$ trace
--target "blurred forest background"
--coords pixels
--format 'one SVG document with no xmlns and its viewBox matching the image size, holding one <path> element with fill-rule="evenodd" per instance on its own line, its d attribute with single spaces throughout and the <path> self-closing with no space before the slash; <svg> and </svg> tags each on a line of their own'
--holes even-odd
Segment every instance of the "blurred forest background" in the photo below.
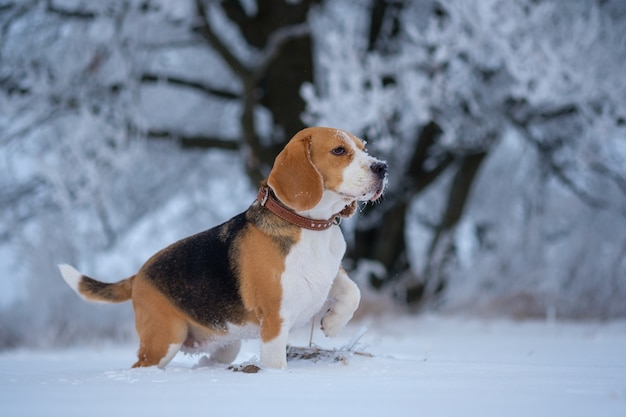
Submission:
<svg viewBox="0 0 626 417">
<path fill-rule="evenodd" d="M 524 318 L 607 319 L 626 316 L 626 1 L 615 0 L 0 0 L 0 347 L 57 345 L 102 339 L 125 339 L 134 333 L 131 306 L 89 306 L 68 289 L 55 268 L 57 263 L 71 263 L 90 275 L 112 282 L 130 275 L 155 251 L 182 237 L 213 226 L 244 210 L 253 200 L 258 182 L 268 173 L 276 154 L 293 134 L 305 126 L 324 125 L 346 129 L 366 139 L 371 153 L 390 162 L 390 186 L 381 203 L 362 207 L 358 215 L 343 225 L 349 248 L 345 264 L 365 294 L 364 305 L 375 300 L 389 308 Z"/>
</svg>

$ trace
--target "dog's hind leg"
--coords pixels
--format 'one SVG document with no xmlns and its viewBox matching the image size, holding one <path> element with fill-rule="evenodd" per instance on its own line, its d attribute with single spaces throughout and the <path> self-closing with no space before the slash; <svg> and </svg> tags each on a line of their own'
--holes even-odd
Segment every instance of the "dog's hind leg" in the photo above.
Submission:
<svg viewBox="0 0 626 417">
<path fill-rule="evenodd" d="M 171 320 L 167 321 L 155 320 L 146 326 L 146 322 L 144 319 L 142 327 L 137 329 L 140 341 L 139 349 L 137 354 L 138 360 L 132 367 L 139 367 L 156 366 L 163 368 L 170 362 L 182 346 L 187 336 L 187 326 L 185 322 L 181 320 Z"/>
<path fill-rule="evenodd" d="M 140 343 L 138 354 L 138 360 L 132 367 L 158 366 L 162 368 L 168 364 L 179 350 L 188 336 L 188 325 L 178 310 L 160 293 L 149 284 L 138 279 L 137 286 L 133 288 L 133 304 L 135 312 L 136 327 Z M 140 290 L 142 295 L 136 296 Z"/>
<path fill-rule="evenodd" d="M 138 360 L 132 367 L 144 367 L 157 365 L 161 368 L 165 367 L 173 358 L 182 346 L 187 336 L 187 326 L 185 322 L 181 320 L 170 320 L 161 320 L 155 317 L 152 319 L 140 319 L 141 314 L 137 314 L 137 319 L 142 321 L 142 325 L 137 327 L 140 343 L 139 349 L 137 354 Z"/>
</svg>

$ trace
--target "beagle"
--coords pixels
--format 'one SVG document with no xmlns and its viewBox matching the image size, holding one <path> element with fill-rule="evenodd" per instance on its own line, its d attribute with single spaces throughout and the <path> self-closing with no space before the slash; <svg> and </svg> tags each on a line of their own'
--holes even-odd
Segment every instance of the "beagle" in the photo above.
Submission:
<svg viewBox="0 0 626 417">
<path fill-rule="evenodd" d="M 257 198 L 247 210 L 221 225 L 178 241 L 153 255 L 135 275 L 116 283 L 104 283 L 87 277 L 68 265 L 58 265 L 63 278 L 79 295 L 88 300 L 114 303 L 132 300 L 140 343 L 137 362 L 132 367 L 154 366 L 165 367 L 178 351 L 210 353 L 212 360 L 228 364 L 237 357 L 242 339 L 260 337 L 261 366 L 285 369 L 288 332 L 293 326 L 310 321 L 323 306 L 329 306 L 321 320 L 321 328 L 326 336 L 335 336 L 352 317 L 360 301 L 360 292 L 340 264 L 347 245 L 338 224 L 341 219 L 355 213 L 357 201 L 376 201 L 382 194 L 387 182 L 387 164 L 369 155 L 360 139 L 345 131 L 330 128 L 314 127 L 299 131 L 279 154 L 267 179 L 263 181 Z"/>
</svg>

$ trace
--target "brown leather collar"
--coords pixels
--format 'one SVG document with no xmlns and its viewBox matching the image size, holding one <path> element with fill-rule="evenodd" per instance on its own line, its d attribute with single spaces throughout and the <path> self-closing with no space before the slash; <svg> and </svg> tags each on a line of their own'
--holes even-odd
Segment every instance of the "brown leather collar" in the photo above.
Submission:
<svg viewBox="0 0 626 417">
<path fill-rule="evenodd" d="M 269 186 L 262 184 L 257 195 L 257 200 L 261 206 L 266 208 L 282 219 L 296 226 L 310 230 L 315 230 L 320 231 L 328 229 L 334 225 L 338 225 L 341 221 L 341 217 L 338 213 L 328 220 L 320 220 L 312 219 L 299 215 L 282 205 L 275 196 Z"/>
</svg>

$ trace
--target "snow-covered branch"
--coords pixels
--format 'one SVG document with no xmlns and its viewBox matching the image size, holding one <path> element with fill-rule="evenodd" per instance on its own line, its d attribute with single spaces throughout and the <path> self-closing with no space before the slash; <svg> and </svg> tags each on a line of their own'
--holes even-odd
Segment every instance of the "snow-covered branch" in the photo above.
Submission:
<svg viewBox="0 0 626 417">
<path fill-rule="evenodd" d="M 235 151 L 240 149 L 240 142 L 236 139 L 228 139 L 217 137 L 198 135 L 191 135 L 169 131 L 161 130 L 148 130 L 147 135 L 148 139 L 169 139 L 178 142 L 182 148 L 211 148 Z"/>
<path fill-rule="evenodd" d="M 204 83 L 169 75 L 161 75 L 147 72 L 140 76 L 141 82 L 148 83 L 168 83 L 173 85 L 196 90 L 208 95 L 219 98 L 235 100 L 240 98 L 239 94 L 224 89 L 212 87 Z"/>
<path fill-rule="evenodd" d="M 197 15 L 200 21 L 200 26 L 198 30 L 203 37 L 218 53 L 224 60 L 231 69 L 233 73 L 237 75 L 242 81 L 246 82 L 251 76 L 251 71 L 232 51 L 226 44 L 215 32 L 209 20 L 207 9 L 203 0 L 195 0 Z"/>
<path fill-rule="evenodd" d="M 310 28 L 308 23 L 303 23 L 290 26 L 282 27 L 271 34 L 269 38 L 266 46 L 263 51 L 263 57 L 260 61 L 260 64 L 256 66 L 253 76 L 257 81 L 264 77 L 267 71 L 267 68 L 278 55 L 286 42 L 298 38 L 304 37 L 310 35 Z"/>
</svg>

